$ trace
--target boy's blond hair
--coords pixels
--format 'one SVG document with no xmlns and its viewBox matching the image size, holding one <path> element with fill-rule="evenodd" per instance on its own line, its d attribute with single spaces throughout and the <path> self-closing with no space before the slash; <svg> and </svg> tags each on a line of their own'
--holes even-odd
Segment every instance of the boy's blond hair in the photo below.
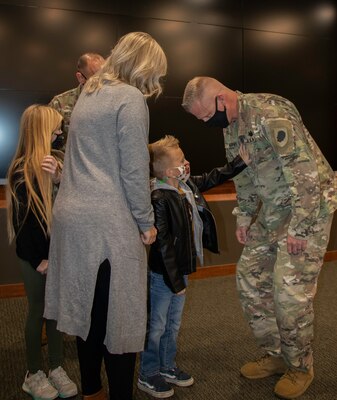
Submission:
<svg viewBox="0 0 337 400">
<path fill-rule="evenodd" d="M 179 148 L 179 140 L 171 135 L 166 135 L 165 137 L 153 143 L 149 144 L 150 162 L 150 170 L 151 176 L 161 179 L 165 178 L 165 170 L 169 167 L 171 159 L 170 155 L 170 151 L 173 149 Z"/>
</svg>

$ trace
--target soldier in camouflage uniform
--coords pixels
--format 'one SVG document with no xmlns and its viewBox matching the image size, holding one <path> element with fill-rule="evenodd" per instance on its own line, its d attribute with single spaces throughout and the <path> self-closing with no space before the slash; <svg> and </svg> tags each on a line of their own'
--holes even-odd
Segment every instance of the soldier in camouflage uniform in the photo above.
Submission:
<svg viewBox="0 0 337 400">
<path fill-rule="evenodd" d="M 303 394 L 313 380 L 313 360 L 311 343 L 313 338 L 313 301 L 317 287 L 317 281 L 328 243 L 333 214 L 337 206 L 337 185 L 334 173 L 306 128 L 296 107 L 287 99 L 271 94 L 243 94 L 229 89 L 213 78 L 197 77 L 187 84 L 184 95 L 183 108 L 210 126 L 218 126 L 224 128 L 226 154 L 230 162 L 238 153 L 240 143 L 244 143 L 253 162 L 234 179 L 237 192 L 238 205 L 232 213 L 237 216 L 237 239 L 245 245 L 237 267 L 237 285 L 244 313 L 260 346 L 264 349 L 265 354 L 259 361 L 246 363 L 241 369 L 241 374 L 250 379 L 255 379 L 285 373 L 275 387 L 275 394 L 290 400 Z"/>
<path fill-rule="evenodd" d="M 75 88 L 67 91 L 56 96 L 50 101 L 49 105 L 58 111 L 63 117 L 62 135 L 60 135 L 54 146 L 63 151 L 65 150 L 65 147 L 68 133 L 71 114 L 84 85 L 88 79 L 100 69 L 105 60 L 101 55 L 94 53 L 85 53 L 78 58 L 76 77 L 79 83 L 79 85 Z"/>
</svg>

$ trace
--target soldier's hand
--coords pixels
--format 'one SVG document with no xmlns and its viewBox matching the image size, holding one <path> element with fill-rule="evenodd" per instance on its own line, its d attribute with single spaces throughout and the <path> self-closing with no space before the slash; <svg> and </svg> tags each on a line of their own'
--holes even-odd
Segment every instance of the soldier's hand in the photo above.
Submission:
<svg viewBox="0 0 337 400">
<path fill-rule="evenodd" d="M 246 243 L 247 237 L 248 227 L 243 226 L 245 227 L 237 227 L 236 232 L 236 237 L 239 242 L 239 243 L 244 244 Z"/>
<path fill-rule="evenodd" d="M 289 254 L 294 255 L 300 255 L 306 249 L 307 245 L 307 240 L 297 239 L 290 235 L 288 235 L 287 240 L 287 249 Z"/>
</svg>

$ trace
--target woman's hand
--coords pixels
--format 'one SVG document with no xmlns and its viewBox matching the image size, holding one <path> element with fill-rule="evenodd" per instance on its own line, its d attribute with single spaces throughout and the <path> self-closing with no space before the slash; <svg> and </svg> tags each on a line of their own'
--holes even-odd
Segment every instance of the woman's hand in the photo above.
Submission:
<svg viewBox="0 0 337 400">
<path fill-rule="evenodd" d="M 239 150 L 239 154 L 247 166 L 248 165 L 251 163 L 251 159 L 247 150 L 246 146 L 242 143 L 240 146 Z"/>
<path fill-rule="evenodd" d="M 40 274 L 45 275 L 47 274 L 48 264 L 48 260 L 42 260 L 38 267 L 37 267 L 36 271 L 42 273 Z"/>
<path fill-rule="evenodd" d="M 144 244 L 149 245 L 153 243 L 156 239 L 157 231 L 155 227 L 153 226 L 151 229 L 145 232 L 141 233 L 141 238 Z"/>
<path fill-rule="evenodd" d="M 52 177 L 53 183 L 56 184 L 60 182 L 61 175 L 60 168 L 58 161 L 54 157 L 50 155 L 46 155 L 43 159 L 42 163 L 41 165 L 43 170 L 49 173 Z"/>
</svg>

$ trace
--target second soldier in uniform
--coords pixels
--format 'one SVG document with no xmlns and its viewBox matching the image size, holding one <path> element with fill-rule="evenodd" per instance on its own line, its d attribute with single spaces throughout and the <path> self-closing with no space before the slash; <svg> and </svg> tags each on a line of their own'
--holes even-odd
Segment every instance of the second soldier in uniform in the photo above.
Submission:
<svg viewBox="0 0 337 400">
<path fill-rule="evenodd" d="M 57 110 L 63 117 L 62 134 L 55 143 L 53 147 L 63 151 L 65 150 L 71 115 L 77 101 L 82 91 L 82 89 L 87 80 L 99 70 L 105 61 L 101 55 L 94 53 L 85 53 L 78 58 L 76 77 L 79 83 L 77 87 L 57 95 L 50 101 L 49 106 Z"/>
</svg>

